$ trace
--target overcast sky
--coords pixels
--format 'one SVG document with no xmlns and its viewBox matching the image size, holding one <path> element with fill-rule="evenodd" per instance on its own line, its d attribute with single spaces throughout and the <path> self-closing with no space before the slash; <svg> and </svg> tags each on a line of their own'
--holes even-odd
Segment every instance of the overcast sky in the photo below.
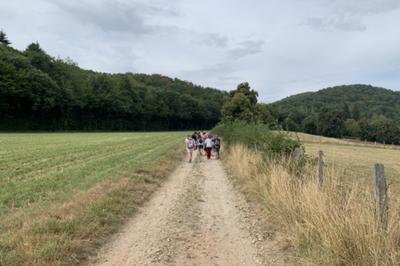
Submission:
<svg viewBox="0 0 400 266">
<path fill-rule="evenodd" d="M 30 42 L 37 41 L 50 55 L 63 58 L 70 57 L 83 68 L 106 72 L 127 72 L 158 73 L 191 81 L 195 83 L 227 90 L 234 89 L 239 82 L 246 81 L 259 92 L 261 102 L 271 102 L 296 93 L 324 88 L 329 86 L 356 83 L 366 83 L 396 90 L 400 88 L 400 0 L 201 0 L 108 0 L 0 0 L 0 28 L 4 29 L 15 48 L 24 49 Z"/>
</svg>

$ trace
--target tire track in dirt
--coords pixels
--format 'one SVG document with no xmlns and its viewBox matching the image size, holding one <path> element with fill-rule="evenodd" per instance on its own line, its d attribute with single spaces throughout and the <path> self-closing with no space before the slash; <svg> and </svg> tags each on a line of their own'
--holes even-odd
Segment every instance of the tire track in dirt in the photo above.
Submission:
<svg viewBox="0 0 400 266">
<path fill-rule="evenodd" d="M 284 261 L 273 255 L 274 242 L 262 237 L 257 233 L 246 202 L 233 188 L 220 162 L 216 160 L 207 160 L 203 157 L 197 156 L 192 164 L 184 163 L 175 170 L 168 181 L 159 189 L 151 200 L 141 208 L 137 214 L 108 244 L 103 247 L 98 256 L 91 263 L 95 265 L 272 265 L 281 265 Z"/>
</svg>

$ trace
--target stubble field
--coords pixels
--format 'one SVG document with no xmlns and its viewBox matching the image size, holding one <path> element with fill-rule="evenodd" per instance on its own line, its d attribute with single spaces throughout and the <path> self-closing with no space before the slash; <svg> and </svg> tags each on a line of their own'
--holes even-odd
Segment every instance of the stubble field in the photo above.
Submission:
<svg viewBox="0 0 400 266">
<path fill-rule="evenodd" d="M 352 177 L 359 179 L 361 178 L 368 182 L 372 183 L 372 168 L 375 163 L 379 163 L 384 164 L 386 175 L 393 189 L 400 189 L 400 146 L 377 144 L 369 142 L 364 142 L 353 140 L 337 139 L 311 135 L 302 133 L 296 133 L 296 136 L 305 144 L 306 153 L 314 157 L 318 156 L 318 151 L 320 150 L 324 151 L 325 157 L 325 161 L 328 167 L 333 167 L 339 171 L 343 172 L 343 176 Z"/>
</svg>

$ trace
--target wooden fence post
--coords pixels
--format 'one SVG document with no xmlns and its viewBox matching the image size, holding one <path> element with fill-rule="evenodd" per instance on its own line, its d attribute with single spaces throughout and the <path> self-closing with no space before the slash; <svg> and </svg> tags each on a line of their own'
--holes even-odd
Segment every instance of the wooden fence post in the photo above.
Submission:
<svg viewBox="0 0 400 266">
<path fill-rule="evenodd" d="M 300 160 L 301 154 L 300 148 L 295 148 L 294 153 L 293 151 L 292 157 L 296 163 L 297 161 L 298 163 L 299 158 Z"/>
<path fill-rule="evenodd" d="M 319 155 L 318 160 L 318 177 L 319 187 L 322 188 L 324 181 L 324 153 L 321 149 L 318 154 Z"/>
<path fill-rule="evenodd" d="M 388 204 L 387 187 L 386 180 L 384 174 L 384 165 L 380 164 L 375 164 L 373 168 L 373 179 L 375 192 L 376 210 L 376 215 L 378 220 L 379 226 L 381 229 L 385 230 L 387 229 L 388 221 Z"/>
</svg>

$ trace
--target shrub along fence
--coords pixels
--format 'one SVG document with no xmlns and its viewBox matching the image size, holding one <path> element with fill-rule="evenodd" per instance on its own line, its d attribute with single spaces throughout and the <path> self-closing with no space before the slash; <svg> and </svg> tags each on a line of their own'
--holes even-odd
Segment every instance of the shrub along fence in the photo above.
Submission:
<svg viewBox="0 0 400 266">
<path fill-rule="evenodd" d="M 259 123 L 248 123 L 240 121 L 235 121 L 235 122 L 217 125 L 212 131 L 216 134 L 220 135 L 228 145 L 237 144 L 241 144 L 251 149 L 254 149 L 260 152 L 265 156 L 288 155 L 292 154 L 297 149 L 304 149 L 300 141 L 291 139 L 286 132 L 278 131 L 271 131 L 267 125 Z"/>
</svg>

